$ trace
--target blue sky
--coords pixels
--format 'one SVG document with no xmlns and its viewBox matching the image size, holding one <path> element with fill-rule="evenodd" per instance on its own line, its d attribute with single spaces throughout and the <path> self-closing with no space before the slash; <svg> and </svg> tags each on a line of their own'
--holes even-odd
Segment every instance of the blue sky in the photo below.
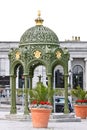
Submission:
<svg viewBox="0 0 87 130">
<path fill-rule="evenodd" d="M 67 39 L 71 40 L 72 36 L 80 36 L 80 39 L 83 41 L 87 41 L 87 0 L 0 0 L 0 41 L 19 41 L 22 34 L 29 28 L 36 25 L 35 24 L 34 20 L 37 18 L 37 11 L 40 10 L 41 10 L 41 16 L 44 20 L 44 21 L 43 25 L 48 27 L 54 31 L 57 35 L 60 41 L 69 40 Z"/>
</svg>

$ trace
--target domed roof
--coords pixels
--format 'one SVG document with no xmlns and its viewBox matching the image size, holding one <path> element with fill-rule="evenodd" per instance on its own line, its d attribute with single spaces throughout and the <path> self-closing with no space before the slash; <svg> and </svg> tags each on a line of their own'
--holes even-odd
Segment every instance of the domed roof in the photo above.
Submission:
<svg viewBox="0 0 87 130">
<path fill-rule="evenodd" d="M 46 43 L 53 44 L 57 44 L 58 46 L 59 42 L 57 35 L 50 29 L 49 28 L 42 25 L 43 19 L 41 19 L 40 14 L 39 12 L 38 18 L 34 21 L 36 21 L 36 26 L 32 27 L 25 31 L 23 35 L 21 36 L 20 41 L 20 45 L 26 45 L 30 43 L 31 44 L 35 44 L 33 43 L 38 44 L 38 43 L 41 44 L 39 43 L 46 44 Z"/>
<path fill-rule="evenodd" d="M 53 44 L 57 43 L 57 45 L 59 41 L 57 35 L 50 29 L 46 27 L 45 27 L 42 25 L 38 26 L 40 25 L 35 25 L 37 26 L 32 27 L 26 31 L 25 31 L 20 40 L 20 44 L 25 43 L 53 43 Z"/>
</svg>

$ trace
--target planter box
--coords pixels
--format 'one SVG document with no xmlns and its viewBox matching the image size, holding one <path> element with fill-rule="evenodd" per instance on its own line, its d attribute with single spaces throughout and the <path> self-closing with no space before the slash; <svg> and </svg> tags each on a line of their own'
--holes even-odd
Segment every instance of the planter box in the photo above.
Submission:
<svg viewBox="0 0 87 130">
<path fill-rule="evenodd" d="M 77 117 L 81 117 L 81 119 L 86 119 L 87 115 L 87 105 L 74 105 L 74 107 L 75 113 Z"/>
</svg>

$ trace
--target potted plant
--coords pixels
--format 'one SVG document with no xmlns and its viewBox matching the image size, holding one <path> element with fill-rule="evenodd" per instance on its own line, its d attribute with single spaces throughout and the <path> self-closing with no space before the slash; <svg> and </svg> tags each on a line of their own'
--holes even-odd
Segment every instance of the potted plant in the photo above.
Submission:
<svg viewBox="0 0 87 130">
<path fill-rule="evenodd" d="M 50 92 L 48 87 L 43 85 L 43 83 L 39 81 L 37 84 L 37 86 L 29 91 L 30 99 L 30 103 L 29 108 L 31 113 L 32 119 L 33 127 L 38 128 L 47 128 L 50 115 L 52 111 L 52 103 L 50 102 L 52 97 L 53 97 L 53 96 L 55 92 L 55 90 L 51 89 Z"/>
<path fill-rule="evenodd" d="M 79 86 L 78 85 L 76 89 L 72 89 L 71 92 L 71 93 L 75 98 L 76 96 L 76 99 L 74 107 L 75 113 L 77 117 L 82 117 L 80 118 L 85 119 L 87 116 L 87 91 L 84 90 Z"/>
</svg>

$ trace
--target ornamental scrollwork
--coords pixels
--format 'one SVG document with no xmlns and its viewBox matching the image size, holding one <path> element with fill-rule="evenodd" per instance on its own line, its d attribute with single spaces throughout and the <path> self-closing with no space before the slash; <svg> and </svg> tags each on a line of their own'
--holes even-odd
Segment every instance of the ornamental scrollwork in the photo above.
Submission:
<svg viewBox="0 0 87 130">
<path fill-rule="evenodd" d="M 20 40 L 20 45 L 24 43 L 55 43 L 55 44 L 59 43 L 59 41 L 57 35 L 50 29 L 46 27 L 42 26 L 36 26 L 32 27 L 26 31 L 25 32 L 22 36 Z"/>
</svg>

